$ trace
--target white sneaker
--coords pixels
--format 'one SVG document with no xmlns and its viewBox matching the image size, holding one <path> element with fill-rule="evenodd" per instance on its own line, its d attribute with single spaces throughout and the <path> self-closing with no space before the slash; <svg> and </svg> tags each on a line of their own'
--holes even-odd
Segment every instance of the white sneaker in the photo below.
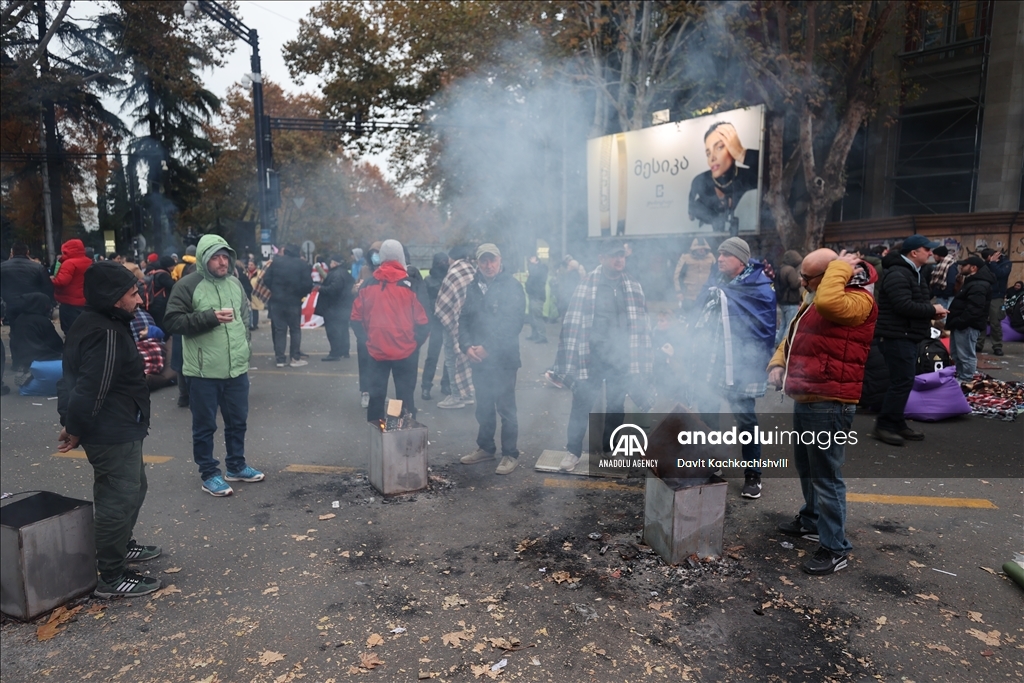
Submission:
<svg viewBox="0 0 1024 683">
<path fill-rule="evenodd" d="M 509 474 L 516 469 L 519 459 L 508 456 L 503 456 L 501 459 L 499 464 L 496 469 L 496 474 L 501 475 L 505 475 Z"/>
<path fill-rule="evenodd" d="M 361 392 L 361 398 L 360 403 L 362 408 L 368 408 L 370 398 L 368 392 Z"/>
<path fill-rule="evenodd" d="M 560 464 L 560 471 L 572 472 L 581 458 L 580 456 L 576 456 L 570 453 L 567 453 L 562 460 Z"/>
<path fill-rule="evenodd" d="M 466 404 L 461 400 L 457 398 L 453 394 L 438 402 L 437 407 L 443 409 L 459 409 L 465 407 Z"/>
<path fill-rule="evenodd" d="M 307 361 L 300 359 L 296 359 L 289 362 L 290 367 L 302 367 L 308 365 Z"/>
<path fill-rule="evenodd" d="M 464 405 L 471 405 L 475 404 L 475 395 L 471 395 L 468 397 L 462 398 L 461 401 Z"/>
</svg>

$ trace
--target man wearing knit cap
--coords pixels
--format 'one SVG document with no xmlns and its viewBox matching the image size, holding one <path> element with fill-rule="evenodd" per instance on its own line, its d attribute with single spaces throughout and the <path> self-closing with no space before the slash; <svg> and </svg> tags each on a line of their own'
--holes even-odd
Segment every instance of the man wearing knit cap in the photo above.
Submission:
<svg viewBox="0 0 1024 683">
<path fill-rule="evenodd" d="M 373 273 L 369 282 L 360 289 L 352 308 L 351 324 L 356 336 L 365 346 L 368 355 L 365 380 L 369 398 L 367 408 L 367 421 L 373 423 L 385 418 L 385 408 L 389 379 L 393 377 L 397 399 L 403 402 L 403 411 L 416 416 L 414 399 L 418 356 L 416 352 L 429 333 L 427 316 L 408 277 L 402 245 L 396 240 L 385 240 L 380 246 L 379 255 L 382 263 Z"/>
<path fill-rule="evenodd" d="M 150 560 L 162 554 L 158 546 L 141 546 L 133 540 L 133 531 L 148 488 L 142 446 L 150 424 L 150 399 L 141 358 L 129 328 L 136 308 L 141 304 L 138 279 L 115 261 L 91 265 L 84 273 L 85 310 L 69 329 L 64 349 L 62 378 L 58 384 L 58 409 L 61 425 L 58 450 L 65 454 L 80 445 L 94 471 L 94 526 L 97 566 L 100 576 L 95 593 L 97 597 L 133 596 L 151 593 L 160 588 L 161 582 L 128 569 L 128 563 Z"/>
<path fill-rule="evenodd" d="M 776 299 L 772 284 L 759 261 L 752 260 L 749 245 L 740 237 L 730 237 L 719 245 L 717 264 L 697 301 L 694 324 L 695 347 L 704 357 L 695 359 L 698 407 L 706 424 L 713 429 L 719 429 L 721 402 L 726 402 L 736 421 L 739 432 L 752 434 L 758 423 L 755 411 L 755 399 L 765 394 L 767 384 L 763 369 L 772 355 L 776 333 Z M 745 468 L 745 481 L 740 494 L 745 498 L 756 499 L 761 496 L 761 468 Z M 760 445 L 749 440 L 742 447 L 743 461 L 760 458 Z"/>
<path fill-rule="evenodd" d="M 477 272 L 467 291 L 459 320 L 458 351 L 468 357 L 473 369 L 472 377 L 476 396 L 476 416 L 479 426 L 476 451 L 460 459 L 464 465 L 494 460 L 497 450 L 495 439 L 497 416 L 501 416 L 501 459 L 496 474 L 509 474 L 517 467 L 519 451 L 517 447 L 518 425 L 515 393 L 517 372 L 521 365 L 519 338 L 524 323 L 526 299 L 522 285 L 503 269 L 500 250 L 495 244 L 485 243 L 476 250 Z"/>
<path fill-rule="evenodd" d="M 330 347 L 329 355 L 320 359 L 324 362 L 338 361 L 344 358 L 349 358 L 350 345 L 349 322 L 353 300 L 354 281 L 342 255 L 337 254 L 330 256 L 329 271 L 320 286 L 316 305 L 315 314 L 322 316 Z"/>
</svg>

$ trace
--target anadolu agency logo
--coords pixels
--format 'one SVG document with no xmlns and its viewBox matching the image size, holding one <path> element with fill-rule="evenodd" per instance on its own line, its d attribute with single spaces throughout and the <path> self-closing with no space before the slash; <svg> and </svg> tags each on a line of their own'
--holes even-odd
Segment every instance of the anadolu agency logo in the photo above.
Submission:
<svg viewBox="0 0 1024 683">
<path fill-rule="evenodd" d="M 628 423 L 619 426 L 611 433 L 609 444 L 611 459 L 602 459 L 599 464 L 600 467 L 656 467 L 657 461 L 653 459 L 646 459 L 646 453 L 648 446 L 648 436 L 641 428 L 634 424 Z"/>
</svg>

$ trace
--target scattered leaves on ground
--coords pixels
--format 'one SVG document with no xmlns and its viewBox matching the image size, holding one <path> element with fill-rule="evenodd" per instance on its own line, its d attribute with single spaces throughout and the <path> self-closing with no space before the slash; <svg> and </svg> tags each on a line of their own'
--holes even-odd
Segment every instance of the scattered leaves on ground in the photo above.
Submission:
<svg viewBox="0 0 1024 683">
<path fill-rule="evenodd" d="M 443 610 L 458 609 L 469 604 L 467 600 L 462 598 L 457 594 L 444 597 L 442 606 Z"/>
<path fill-rule="evenodd" d="M 268 650 L 261 653 L 258 658 L 258 662 L 263 666 L 268 666 L 273 663 L 283 660 L 285 658 L 283 654 L 273 651 Z"/>
<path fill-rule="evenodd" d="M 328 514 L 319 515 L 318 518 L 321 521 L 323 521 L 331 519 L 336 517 L 337 516 L 333 513 L 326 513 Z"/>
<path fill-rule="evenodd" d="M 366 644 L 370 648 L 384 644 L 385 641 L 381 635 L 376 633 L 372 633 L 367 639 Z"/>
<path fill-rule="evenodd" d="M 160 598 L 176 593 L 179 594 L 182 592 L 173 584 L 170 584 L 153 593 L 151 597 L 151 601 Z"/>
<path fill-rule="evenodd" d="M 996 630 L 985 632 L 975 628 L 971 628 L 965 632 L 980 640 L 990 646 L 1000 646 L 1000 631 Z"/>
<path fill-rule="evenodd" d="M 360 668 L 370 670 L 375 668 L 384 664 L 375 653 L 360 653 Z"/>
<path fill-rule="evenodd" d="M 43 624 L 38 627 L 36 633 L 38 641 L 46 641 L 54 637 L 60 632 L 64 630 L 61 626 L 69 621 L 84 607 L 80 605 L 69 610 L 63 606 L 57 607 L 51 614 L 48 620 Z"/>
</svg>

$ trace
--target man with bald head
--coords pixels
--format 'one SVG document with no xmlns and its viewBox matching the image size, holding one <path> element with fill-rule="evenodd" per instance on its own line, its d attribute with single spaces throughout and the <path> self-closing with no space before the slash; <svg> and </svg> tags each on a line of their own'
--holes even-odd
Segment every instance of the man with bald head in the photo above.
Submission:
<svg viewBox="0 0 1024 683">
<path fill-rule="evenodd" d="M 826 446 L 818 438 L 811 444 L 794 443 L 794 460 L 800 477 L 804 504 L 795 520 L 778 525 L 778 530 L 784 534 L 820 543 L 818 549 L 803 568 L 806 573 L 817 575 L 830 574 L 846 567 L 851 545 L 845 536 L 846 490 L 841 471 L 844 462 L 846 438 L 835 438 L 838 433 L 850 432 L 857 403 L 860 397 L 865 367 L 878 313 L 872 290 L 878 275 L 871 265 L 854 255 L 821 248 L 807 255 L 801 265 L 801 280 L 808 293 L 768 366 L 768 381 L 795 400 L 793 430 L 829 433 Z"/>
</svg>

